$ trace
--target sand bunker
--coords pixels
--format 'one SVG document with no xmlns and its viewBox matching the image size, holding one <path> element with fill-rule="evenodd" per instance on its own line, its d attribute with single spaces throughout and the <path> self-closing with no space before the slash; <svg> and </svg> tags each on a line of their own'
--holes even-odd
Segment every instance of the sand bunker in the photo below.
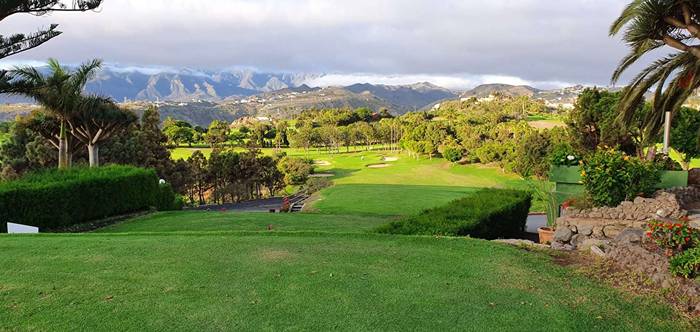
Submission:
<svg viewBox="0 0 700 332">
<path fill-rule="evenodd" d="M 399 160 L 399 158 L 397 157 L 383 157 L 382 160 L 387 162 L 391 162 Z"/>
<path fill-rule="evenodd" d="M 309 178 L 323 178 L 332 177 L 335 175 L 331 173 L 316 173 L 318 174 L 313 174 L 309 175 Z"/>
<path fill-rule="evenodd" d="M 314 162 L 316 164 L 314 165 L 325 166 L 331 166 L 331 163 L 327 161 L 323 160 L 318 160 Z"/>
<path fill-rule="evenodd" d="M 368 168 L 383 168 L 390 167 L 391 165 L 381 163 L 383 164 L 371 164 L 365 166 Z"/>
</svg>

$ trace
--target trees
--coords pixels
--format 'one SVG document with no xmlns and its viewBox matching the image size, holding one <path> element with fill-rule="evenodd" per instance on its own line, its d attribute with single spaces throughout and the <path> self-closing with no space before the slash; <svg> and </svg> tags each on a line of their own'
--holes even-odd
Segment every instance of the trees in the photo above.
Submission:
<svg viewBox="0 0 700 332">
<path fill-rule="evenodd" d="M 625 72 L 643 56 L 662 47 L 669 47 L 677 51 L 655 61 L 639 72 L 624 91 L 618 107 L 624 124 L 632 122 L 637 108 L 643 103 L 644 94 L 651 89 L 655 90 L 651 111 L 644 117 L 642 127 L 648 136 L 654 136 L 659 134 L 663 125 L 665 112 L 677 112 L 685 101 L 700 85 L 700 45 L 688 44 L 700 37 L 700 3 L 696 1 L 674 0 L 633 0 L 623 11 L 620 16 L 610 27 L 610 36 L 622 34 L 622 38 L 631 50 L 621 61 L 612 76 L 612 83 L 617 82 L 621 76 Z"/>
<path fill-rule="evenodd" d="M 26 13 L 34 15 L 42 15 L 56 11 L 84 11 L 96 9 L 102 2 L 102 0 L 73 0 L 72 5 L 68 5 L 59 0 L 7 0 L 0 3 L 0 21 L 14 14 Z M 18 33 L 7 36 L 0 35 L 0 59 L 29 50 L 38 46 L 61 34 L 61 31 L 57 30 L 58 25 L 52 24 L 47 28 L 41 29 L 36 32 L 28 34 Z"/>
<path fill-rule="evenodd" d="M 579 96 L 573 109 L 565 121 L 569 129 L 574 147 L 582 152 L 594 152 L 598 146 L 616 147 L 629 154 L 635 154 L 642 157 L 645 149 L 651 145 L 657 136 L 649 136 L 643 128 L 642 120 L 648 111 L 643 104 L 637 106 L 628 122 L 624 124 L 618 121 L 618 106 L 621 96 L 619 92 L 611 92 L 593 88 L 584 90 Z"/>
<path fill-rule="evenodd" d="M 688 169 L 690 160 L 699 156 L 700 156 L 700 144 L 699 140 L 700 136 L 700 111 L 684 107 L 674 116 L 671 132 L 673 138 L 671 146 L 679 152 L 683 159 L 681 163 L 684 169 Z"/>
<path fill-rule="evenodd" d="M 228 124 L 222 121 L 214 120 L 210 125 L 208 129 L 207 136 L 207 142 L 214 148 L 219 148 L 228 141 L 229 137 L 230 129 Z"/>
<path fill-rule="evenodd" d="M 168 118 L 163 123 L 163 130 L 164 134 L 168 137 L 168 141 L 175 146 L 177 146 L 182 143 L 187 143 L 191 148 L 192 143 L 196 142 L 196 137 L 198 132 L 194 129 L 192 127 L 188 122 L 179 120 L 178 121 Z"/>
<path fill-rule="evenodd" d="M 90 167 L 95 167 L 99 166 L 99 148 L 100 144 L 126 128 L 136 121 L 137 117 L 133 112 L 122 109 L 109 99 L 93 96 L 80 98 L 77 104 L 74 113 L 67 119 L 70 129 L 71 134 L 85 145 L 88 151 L 88 158 Z"/>
<path fill-rule="evenodd" d="M 10 72 L 11 81 L 5 87 L 7 93 L 24 95 L 33 99 L 57 117 L 60 121 L 58 151 L 59 149 L 58 168 L 64 168 L 70 167 L 71 162 L 69 158 L 70 154 L 67 130 L 67 123 L 84 101 L 83 90 L 89 79 L 93 77 L 101 65 L 101 60 L 93 60 L 80 65 L 74 72 L 63 67 L 54 59 L 48 59 L 49 75 L 42 74 L 34 67 L 17 68 Z"/>
</svg>

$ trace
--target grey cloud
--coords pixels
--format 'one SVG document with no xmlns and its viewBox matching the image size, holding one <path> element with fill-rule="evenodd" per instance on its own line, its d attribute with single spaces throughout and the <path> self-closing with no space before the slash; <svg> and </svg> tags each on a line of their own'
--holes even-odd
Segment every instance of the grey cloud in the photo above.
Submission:
<svg viewBox="0 0 700 332">
<path fill-rule="evenodd" d="M 140 66 L 151 65 L 177 67 L 184 66 L 213 69 L 233 66 L 249 66 L 267 70 L 321 72 L 343 74 L 368 73 L 375 75 L 469 76 L 466 80 L 485 75 L 499 75 L 519 78 L 529 82 L 572 82 L 607 84 L 612 70 L 625 51 L 624 44 L 607 36 L 607 29 L 626 2 L 617 0 L 492 0 L 488 1 L 456 0 L 358 0 L 354 1 L 292 0 L 265 1 L 221 0 L 208 1 L 188 0 L 108 0 L 99 13 L 55 14 L 49 17 L 14 17 L 3 23 L 3 31 L 28 31 L 51 22 L 59 23 L 65 34 L 38 49 L 16 56 L 12 60 L 40 60 L 52 56 L 67 62 L 76 63 L 92 57 L 100 57 L 107 61 Z"/>
</svg>

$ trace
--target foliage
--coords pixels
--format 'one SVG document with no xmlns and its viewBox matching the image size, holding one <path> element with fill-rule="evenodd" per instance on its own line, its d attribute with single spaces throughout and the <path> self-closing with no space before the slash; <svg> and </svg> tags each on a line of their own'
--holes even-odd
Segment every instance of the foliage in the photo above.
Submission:
<svg viewBox="0 0 700 332">
<path fill-rule="evenodd" d="M 663 126 L 665 112 L 676 112 L 693 92 L 700 86 L 700 49 L 695 45 L 689 44 L 697 39 L 700 33 L 699 24 L 700 4 L 696 1 L 664 0 L 635 0 L 630 2 L 610 28 L 610 35 L 620 35 L 630 49 L 630 53 L 623 58 L 612 76 L 612 83 L 616 83 L 619 77 L 646 55 L 666 46 L 678 51 L 653 61 L 644 60 L 648 65 L 637 74 L 624 90 L 618 107 L 621 121 L 626 126 L 634 122 L 636 110 L 643 102 L 645 94 L 651 90 L 655 91 L 650 111 L 642 120 L 641 127 L 649 137 L 660 134 Z"/>
<path fill-rule="evenodd" d="M 673 223 L 661 221 L 650 221 L 647 226 L 647 237 L 662 249 L 668 249 L 680 252 L 695 246 L 700 242 L 700 233 L 695 229 L 689 226 L 687 222 Z"/>
<path fill-rule="evenodd" d="M 68 170 L 54 170 L 30 174 L 19 180 L 0 183 L 0 220 L 36 226 L 46 230 L 57 229 L 98 219 L 145 210 L 156 205 L 159 194 L 158 179 L 153 171 L 125 166 L 111 166 L 91 169 L 79 168 Z M 172 202 L 175 198 L 171 195 L 167 198 Z"/>
<path fill-rule="evenodd" d="M 289 185 L 300 185 L 305 184 L 307 180 L 309 175 L 313 172 L 313 161 L 307 159 L 288 157 L 283 157 L 279 162 L 278 166 L 280 171 L 284 174 L 284 181 Z"/>
<path fill-rule="evenodd" d="M 682 154 L 682 161 L 684 165 L 684 169 L 688 169 L 688 165 L 691 159 L 700 157 L 700 146 L 699 142 L 700 134 L 700 111 L 684 107 L 683 107 L 674 115 L 671 130 L 671 146 Z"/>
<path fill-rule="evenodd" d="M 183 201 L 182 196 L 176 194 L 173 190 L 170 184 L 164 183 L 166 184 L 159 184 L 159 189 L 156 198 L 155 202 L 155 206 L 158 211 L 170 211 L 181 210 L 183 207 Z"/>
<path fill-rule="evenodd" d="M 447 160 L 453 163 L 455 163 L 461 160 L 463 156 L 463 151 L 461 148 L 457 147 L 446 147 L 442 153 L 443 157 Z"/>
<path fill-rule="evenodd" d="M 318 192 L 333 185 L 333 183 L 330 179 L 323 177 L 316 177 L 314 178 L 309 178 L 304 186 L 304 191 L 308 194 L 310 194 Z"/>
<path fill-rule="evenodd" d="M 674 256 L 669 260 L 670 266 L 669 268 L 671 273 L 676 276 L 681 276 L 687 278 L 695 278 L 700 272 L 700 247 L 698 248 L 692 248 L 678 254 Z"/>
<path fill-rule="evenodd" d="M 23 13 L 40 16 L 56 11 L 66 12 L 67 11 L 78 11 L 80 12 L 95 9 L 100 6 L 103 0 L 76 0 L 72 1 L 72 6 L 67 5 L 61 1 L 57 0 L 11 0 L 0 3 L 0 13 L 2 13 L 0 21 L 14 14 L 19 14 Z M 29 34 L 18 33 L 7 36 L 0 35 L 0 59 L 8 57 L 37 47 L 61 34 L 57 24 L 52 24 L 48 27 Z"/>
<path fill-rule="evenodd" d="M 618 121 L 618 104 L 622 94 L 618 92 L 611 92 L 594 88 L 587 88 L 580 94 L 573 109 L 566 120 L 573 146 L 579 151 L 586 153 L 591 153 L 604 146 L 616 147 L 629 154 L 641 156 L 645 148 L 652 143 L 652 138 L 644 136 L 640 129 L 640 121 L 632 121 L 622 124 Z M 635 110 L 634 117 L 630 120 L 638 120 L 644 115 L 645 111 L 643 104 Z"/>
<path fill-rule="evenodd" d="M 655 185 L 660 181 L 660 172 L 656 164 L 652 162 L 643 161 L 638 158 L 628 156 L 621 152 L 610 149 L 602 149 L 591 155 L 583 162 L 582 180 L 587 192 L 595 206 L 616 206 L 623 201 L 632 199 L 640 195 L 649 195 L 653 193 Z"/>
<path fill-rule="evenodd" d="M 550 161 L 551 165 L 556 166 L 579 166 L 582 161 L 581 157 L 568 145 L 559 145 L 554 148 L 550 156 Z"/>
<path fill-rule="evenodd" d="M 554 183 L 547 181 L 542 181 L 527 179 L 528 185 L 532 194 L 533 199 L 544 203 L 546 211 L 547 221 L 547 227 L 554 227 L 556 222 L 559 208 L 558 199 L 555 191 L 555 187 Z"/>
<path fill-rule="evenodd" d="M 388 224 L 379 228 L 377 232 L 394 234 L 462 236 L 469 236 L 488 239 L 517 236 L 524 230 L 531 203 L 531 196 L 528 192 L 509 190 L 484 189 L 476 192 L 468 197 L 456 200 L 444 206 L 425 210 L 416 216 L 412 216 Z"/>
</svg>

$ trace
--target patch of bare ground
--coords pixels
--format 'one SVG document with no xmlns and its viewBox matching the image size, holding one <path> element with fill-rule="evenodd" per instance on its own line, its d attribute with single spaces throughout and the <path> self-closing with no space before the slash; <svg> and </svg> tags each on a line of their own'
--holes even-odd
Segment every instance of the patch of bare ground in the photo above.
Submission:
<svg viewBox="0 0 700 332">
<path fill-rule="evenodd" d="M 379 164 L 369 164 L 365 166 L 368 168 L 386 168 L 392 166 L 389 164 L 381 163 Z"/>
<path fill-rule="evenodd" d="M 331 173 L 316 173 L 314 174 L 309 175 L 309 178 L 325 178 L 332 177 L 335 175 Z"/>
<path fill-rule="evenodd" d="M 288 252 L 290 251 L 283 250 L 263 249 L 258 252 L 258 257 L 266 262 L 279 262 L 286 261 L 290 260 L 294 258 L 295 254 Z"/>
<path fill-rule="evenodd" d="M 688 318 L 693 326 L 700 328 L 700 308 L 692 295 L 688 295 L 688 288 L 682 286 L 698 286 L 694 280 L 687 280 L 680 278 L 674 278 L 673 284 L 663 287 L 651 279 L 648 275 L 622 267 L 610 259 L 605 259 L 595 256 L 588 252 L 575 251 L 569 252 L 560 252 L 552 252 L 553 262 L 561 266 L 567 267 L 590 278 L 631 295 L 642 296 L 652 296 L 664 300 L 670 305 L 675 308 Z"/>
</svg>

